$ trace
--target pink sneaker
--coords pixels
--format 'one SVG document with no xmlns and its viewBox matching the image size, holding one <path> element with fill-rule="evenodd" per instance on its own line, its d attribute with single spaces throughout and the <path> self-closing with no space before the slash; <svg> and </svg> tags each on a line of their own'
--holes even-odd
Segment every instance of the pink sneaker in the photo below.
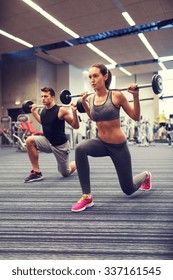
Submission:
<svg viewBox="0 0 173 280">
<path fill-rule="evenodd" d="M 146 171 L 148 175 L 145 181 L 141 186 L 141 189 L 142 191 L 151 190 L 152 186 L 151 181 L 151 173 L 147 171 Z"/>
<path fill-rule="evenodd" d="M 76 204 L 72 206 L 71 211 L 76 212 L 82 211 L 89 207 L 93 206 L 94 205 L 93 201 L 92 196 L 88 197 L 89 196 L 84 194 L 81 198 Z"/>
</svg>

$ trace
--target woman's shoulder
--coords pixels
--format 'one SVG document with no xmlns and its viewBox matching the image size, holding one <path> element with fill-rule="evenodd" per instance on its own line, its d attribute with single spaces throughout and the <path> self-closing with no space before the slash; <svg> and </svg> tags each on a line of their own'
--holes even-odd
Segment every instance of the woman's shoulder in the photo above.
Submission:
<svg viewBox="0 0 173 280">
<path fill-rule="evenodd" d="M 113 103 L 115 100 L 117 105 L 117 103 L 120 105 L 125 101 L 127 100 L 124 94 L 120 91 L 116 90 L 112 90 L 111 93 L 112 91 L 112 99 Z"/>
</svg>

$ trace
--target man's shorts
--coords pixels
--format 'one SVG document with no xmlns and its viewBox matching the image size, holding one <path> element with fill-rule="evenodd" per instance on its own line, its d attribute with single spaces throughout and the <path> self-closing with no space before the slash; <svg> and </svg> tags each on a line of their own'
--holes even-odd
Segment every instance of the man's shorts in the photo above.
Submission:
<svg viewBox="0 0 173 280">
<path fill-rule="evenodd" d="M 58 171 L 65 177 L 70 175 L 70 163 L 69 159 L 70 149 L 70 145 L 69 141 L 63 144 L 58 146 L 54 146 L 49 142 L 45 136 L 41 136 L 35 135 L 36 136 L 32 136 L 36 144 L 37 149 L 42 152 L 49 153 L 53 153 L 55 157 L 56 158 Z"/>
</svg>

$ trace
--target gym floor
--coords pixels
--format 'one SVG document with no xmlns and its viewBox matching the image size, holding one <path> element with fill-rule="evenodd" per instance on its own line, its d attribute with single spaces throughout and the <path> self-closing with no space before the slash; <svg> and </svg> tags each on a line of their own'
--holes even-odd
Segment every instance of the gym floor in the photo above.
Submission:
<svg viewBox="0 0 173 280">
<path fill-rule="evenodd" d="M 138 191 L 130 197 L 123 194 L 119 186 L 116 173 L 112 163 L 109 158 L 89 158 L 91 170 L 92 193 L 95 205 L 85 211 L 78 213 L 71 212 L 71 206 L 80 198 L 81 194 L 77 173 L 68 178 L 63 178 L 57 173 L 55 160 L 52 154 L 40 153 L 40 161 L 41 169 L 45 178 L 43 181 L 27 184 L 23 182 L 31 168 L 26 152 L 18 152 L 13 148 L 0 148 L 1 161 L 0 168 L 0 259 L 7 260 L 41 260 L 45 259 L 54 260 L 72 260 L 76 259 L 97 260 L 110 259 L 121 260 L 125 259 L 130 260 L 134 259 L 147 260 L 168 260 L 173 258 L 173 173 L 172 169 L 173 157 L 173 147 L 169 148 L 167 144 L 155 144 L 155 146 L 143 147 L 138 147 L 134 145 L 129 146 L 131 152 L 133 165 L 133 173 L 135 174 L 144 170 L 150 170 L 152 174 L 152 190 L 147 192 Z M 71 160 L 74 160 L 74 150 L 71 150 Z"/>
</svg>

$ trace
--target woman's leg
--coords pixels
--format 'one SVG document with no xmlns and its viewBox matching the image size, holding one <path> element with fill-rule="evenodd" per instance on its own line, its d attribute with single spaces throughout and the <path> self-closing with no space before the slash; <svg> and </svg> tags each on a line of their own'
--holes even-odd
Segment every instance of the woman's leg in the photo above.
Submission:
<svg viewBox="0 0 173 280">
<path fill-rule="evenodd" d="M 126 142 L 125 143 L 114 145 L 108 145 L 109 154 L 113 162 L 116 169 L 120 184 L 122 190 L 126 195 L 130 195 L 139 189 L 142 184 L 146 179 L 148 175 L 146 171 L 143 172 L 133 177 L 132 173 L 132 169 L 131 156 L 127 145 Z"/>
<path fill-rule="evenodd" d="M 90 169 L 89 165 L 88 156 L 97 157 L 101 157 L 108 156 L 108 154 L 105 148 L 103 143 L 97 138 L 95 139 L 83 140 L 76 146 L 75 151 L 75 159 L 78 175 L 83 194 L 90 194 L 91 190 L 90 185 Z"/>
</svg>

